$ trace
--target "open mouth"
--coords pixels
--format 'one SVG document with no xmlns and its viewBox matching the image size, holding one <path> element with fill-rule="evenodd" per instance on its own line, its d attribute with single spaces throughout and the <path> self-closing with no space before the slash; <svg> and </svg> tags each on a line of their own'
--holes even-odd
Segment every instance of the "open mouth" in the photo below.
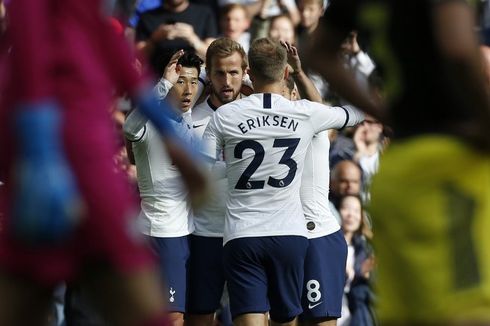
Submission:
<svg viewBox="0 0 490 326">
<path fill-rule="evenodd" d="M 191 99 L 185 98 L 187 99 L 183 99 L 181 102 L 183 106 L 187 106 L 191 105 L 191 101 L 192 103 Z"/>
<path fill-rule="evenodd" d="M 222 94 L 228 97 L 228 96 L 232 96 L 233 94 L 233 89 L 225 89 L 221 91 Z"/>
</svg>

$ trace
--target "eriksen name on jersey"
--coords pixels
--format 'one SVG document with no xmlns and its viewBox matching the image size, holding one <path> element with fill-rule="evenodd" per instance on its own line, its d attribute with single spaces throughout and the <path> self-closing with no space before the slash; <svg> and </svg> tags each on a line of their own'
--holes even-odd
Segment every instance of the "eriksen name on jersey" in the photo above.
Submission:
<svg viewBox="0 0 490 326">
<path fill-rule="evenodd" d="M 239 123 L 237 126 L 243 134 L 247 133 L 251 129 L 263 127 L 268 126 L 276 126 L 287 129 L 292 129 L 294 132 L 297 129 L 299 122 L 297 122 L 293 119 L 285 116 L 273 115 L 274 116 L 266 115 L 248 119 L 244 122 Z"/>
</svg>

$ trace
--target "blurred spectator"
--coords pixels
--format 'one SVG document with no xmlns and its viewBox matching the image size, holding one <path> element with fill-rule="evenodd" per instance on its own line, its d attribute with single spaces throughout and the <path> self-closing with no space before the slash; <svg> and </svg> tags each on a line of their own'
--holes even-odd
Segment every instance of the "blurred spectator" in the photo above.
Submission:
<svg viewBox="0 0 490 326">
<path fill-rule="evenodd" d="M 269 37 L 275 40 L 279 40 L 287 42 L 290 44 L 296 44 L 296 37 L 295 30 L 293 22 L 289 16 L 285 15 L 280 15 L 274 17 L 270 19 L 270 25 L 269 29 L 268 36 Z"/>
<path fill-rule="evenodd" d="M 362 176 L 361 168 L 353 161 L 349 160 L 345 160 L 340 162 L 333 168 L 331 178 L 331 185 L 330 200 L 336 204 L 336 207 L 338 207 L 339 201 L 342 196 L 351 195 L 359 195 L 361 188 L 361 174 Z"/>
<path fill-rule="evenodd" d="M 320 19 L 324 12 L 325 4 L 323 0 L 298 0 L 298 6 L 301 20 L 300 21 L 300 25 L 298 29 L 297 41 L 298 47 L 300 50 L 301 58 L 304 63 L 307 63 L 303 55 L 307 52 L 307 47 L 308 41 L 311 37 L 312 33 L 317 29 Z M 307 67 L 305 67 L 308 76 L 324 99 L 327 97 L 328 90 L 328 86 L 325 80 L 318 74 Z"/>
<path fill-rule="evenodd" d="M 294 26 L 298 25 L 300 21 L 300 17 L 298 9 L 294 0 L 224 0 L 224 2 L 239 2 L 246 5 L 247 9 L 252 20 L 252 26 L 250 31 L 252 36 L 252 40 L 263 37 L 266 37 L 268 33 L 270 24 L 270 18 L 283 14 L 289 16 L 293 22 Z"/>
<path fill-rule="evenodd" d="M 182 49 L 189 51 L 194 51 L 203 59 L 208 46 L 217 35 L 217 28 L 214 15 L 212 11 L 208 6 L 189 3 L 189 0 L 165 0 L 161 6 L 153 10 L 148 11 L 142 14 L 136 28 L 136 39 L 138 42 L 137 46 L 150 56 L 152 64 L 158 76 L 162 76 L 163 70 L 170 58 L 177 50 Z"/>
<path fill-rule="evenodd" d="M 347 279 L 345 291 L 347 295 L 348 306 L 350 314 L 350 325 L 357 326 L 370 326 L 375 324 L 372 308 L 374 297 L 370 284 L 371 273 L 374 267 L 374 260 L 371 247 L 368 242 L 372 237 L 372 234 L 363 211 L 360 197 L 353 195 L 348 195 L 341 198 L 339 208 L 342 221 L 342 228 L 348 247 L 348 254 L 346 268 Z"/>
<path fill-rule="evenodd" d="M 311 36 L 318 26 L 320 19 L 324 12 L 324 4 L 323 0 L 298 0 L 298 6 L 301 18 L 298 33 L 298 44 L 300 48 L 301 52 L 304 52 L 307 46 L 308 40 Z"/>
<path fill-rule="evenodd" d="M 221 9 L 220 18 L 220 25 L 223 36 L 231 39 L 239 43 L 247 54 L 250 44 L 250 33 L 247 31 L 250 26 L 250 18 L 245 6 L 241 4 L 230 4 L 225 6 Z"/>
<path fill-rule="evenodd" d="M 379 165 L 379 161 L 382 148 L 382 142 L 383 125 L 371 116 L 366 116 L 366 118 L 356 129 L 353 139 L 355 144 L 356 150 L 353 160 L 358 163 L 362 170 L 363 184 L 366 193 L 371 182 L 372 176 L 378 171 Z"/>
<path fill-rule="evenodd" d="M 368 87 L 368 78 L 375 69 L 375 65 L 369 55 L 360 48 L 358 41 L 358 35 L 357 31 L 352 31 L 344 41 L 341 46 L 343 53 L 345 57 L 347 66 L 354 72 L 357 82 L 364 87 Z"/>
</svg>

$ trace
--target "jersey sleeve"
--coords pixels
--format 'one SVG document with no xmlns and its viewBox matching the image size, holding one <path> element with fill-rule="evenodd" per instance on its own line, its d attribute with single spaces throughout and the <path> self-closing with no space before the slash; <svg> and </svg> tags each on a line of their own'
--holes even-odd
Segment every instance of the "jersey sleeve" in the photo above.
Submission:
<svg viewBox="0 0 490 326">
<path fill-rule="evenodd" d="M 202 151 L 204 156 L 210 160 L 214 162 L 218 159 L 220 152 L 224 145 L 224 142 L 222 132 L 220 131 L 219 124 L 217 120 L 219 119 L 218 114 L 214 113 L 212 117 L 204 132 L 202 140 Z"/>
<path fill-rule="evenodd" d="M 166 97 L 170 90 L 173 86 L 173 84 L 169 81 L 164 78 L 161 78 L 157 83 L 154 88 L 154 90 L 156 94 L 158 100 L 161 101 L 166 98 Z"/>
<path fill-rule="evenodd" d="M 351 106 L 331 107 L 317 103 L 310 102 L 310 105 L 313 104 L 311 110 L 311 123 L 312 123 L 314 132 L 317 133 L 329 129 L 339 129 L 356 125 L 364 120 L 364 114 L 360 111 Z"/>
<path fill-rule="evenodd" d="M 125 134 L 126 139 L 132 142 L 136 142 L 141 140 L 145 134 L 146 130 L 146 124 L 149 120 L 145 116 L 141 114 L 136 110 L 128 115 L 125 122 L 123 126 L 124 136 Z"/>
</svg>

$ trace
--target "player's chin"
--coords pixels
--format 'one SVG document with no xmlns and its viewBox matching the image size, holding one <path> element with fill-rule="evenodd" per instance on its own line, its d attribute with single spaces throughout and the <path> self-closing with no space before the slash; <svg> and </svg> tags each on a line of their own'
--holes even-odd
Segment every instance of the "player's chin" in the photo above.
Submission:
<svg viewBox="0 0 490 326">
<path fill-rule="evenodd" d="M 235 97 L 233 94 L 231 95 L 224 95 L 220 96 L 220 101 L 224 104 L 230 103 L 230 102 L 234 101 Z"/>
</svg>

